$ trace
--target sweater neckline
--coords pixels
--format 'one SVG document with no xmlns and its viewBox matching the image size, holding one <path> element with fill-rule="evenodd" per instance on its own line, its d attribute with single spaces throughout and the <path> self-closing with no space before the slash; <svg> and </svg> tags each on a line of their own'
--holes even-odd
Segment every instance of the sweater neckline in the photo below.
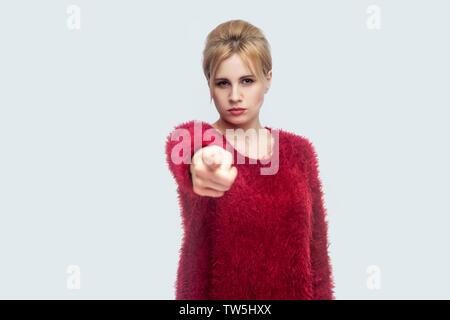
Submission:
<svg viewBox="0 0 450 320">
<path fill-rule="evenodd" d="M 270 132 L 273 143 L 271 144 L 272 148 L 270 157 L 255 158 L 251 158 L 245 155 L 244 155 L 236 149 L 234 147 L 223 135 L 222 133 L 210 124 L 206 123 L 211 129 L 215 130 L 226 143 L 226 144 L 230 145 L 231 149 L 238 155 L 246 160 L 245 163 L 247 163 L 247 160 L 252 161 L 257 161 L 257 163 L 261 163 L 262 159 L 264 162 L 268 160 L 268 163 L 272 162 L 272 161 L 274 157 L 275 144 L 279 143 L 278 142 L 277 139 L 274 138 L 272 132 L 272 128 L 267 126 L 263 127 L 266 128 Z"/>
</svg>

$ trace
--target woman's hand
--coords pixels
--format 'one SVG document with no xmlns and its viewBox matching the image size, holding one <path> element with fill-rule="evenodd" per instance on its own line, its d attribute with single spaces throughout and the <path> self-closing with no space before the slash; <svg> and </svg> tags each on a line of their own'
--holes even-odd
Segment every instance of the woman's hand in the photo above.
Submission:
<svg viewBox="0 0 450 320">
<path fill-rule="evenodd" d="M 225 191 L 228 191 L 236 179 L 237 173 L 237 167 L 231 166 L 232 162 L 232 154 L 221 147 L 214 145 L 199 149 L 194 155 L 190 167 L 191 176 L 192 176 L 193 189 L 195 193 L 202 196 L 219 197 L 223 196 Z"/>
</svg>

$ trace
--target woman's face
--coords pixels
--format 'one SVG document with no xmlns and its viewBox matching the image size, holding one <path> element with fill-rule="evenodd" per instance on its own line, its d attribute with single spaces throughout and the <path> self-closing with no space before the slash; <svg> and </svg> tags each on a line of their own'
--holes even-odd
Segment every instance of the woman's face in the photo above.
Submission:
<svg viewBox="0 0 450 320">
<path fill-rule="evenodd" d="M 222 120 L 233 125 L 253 127 L 255 125 L 259 125 L 259 111 L 264 100 L 264 95 L 269 89 L 272 75 L 272 71 L 269 72 L 266 83 L 256 78 L 248 68 L 238 54 L 234 54 L 227 59 L 221 62 L 217 70 L 215 78 L 213 82 L 212 96 L 216 107 Z M 245 109 L 240 115 L 229 111 L 233 108 L 243 108 Z"/>
</svg>

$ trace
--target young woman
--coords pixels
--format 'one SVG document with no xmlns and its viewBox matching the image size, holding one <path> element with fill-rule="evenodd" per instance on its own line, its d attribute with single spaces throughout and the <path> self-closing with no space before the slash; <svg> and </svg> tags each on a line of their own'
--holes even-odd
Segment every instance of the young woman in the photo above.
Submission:
<svg viewBox="0 0 450 320">
<path fill-rule="evenodd" d="M 166 139 L 166 153 L 168 166 L 177 184 L 184 234 L 175 288 L 178 299 L 334 299 L 334 284 L 328 251 L 327 224 L 317 157 L 314 147 L 307 138 L 285 131 L 262 126 L 259 119 L 259 113 L 272 79 L 272 63 L 269 43 L 260 29 L 243 20 L 232 20 L 219 25 L 208 35 L 203 55 L 203 70 L 220 117 L 213 125 L 200 121 L 191 121 L 178 125 Z"/>
</svg>

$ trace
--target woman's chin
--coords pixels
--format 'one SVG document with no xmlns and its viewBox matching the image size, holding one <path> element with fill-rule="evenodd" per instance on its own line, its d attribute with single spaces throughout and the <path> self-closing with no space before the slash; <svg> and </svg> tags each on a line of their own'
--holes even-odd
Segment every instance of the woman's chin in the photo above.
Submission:
<svg viewBox="0 0 450 320">
<path fill-rule="evenodd" d="M 248 120 L 246 116 L 246 115 L 242 114 L 244 115 L 234 116 L 228 116 L 225 118 L 226 122 L 231 123 L 229 124 L 240 125 L 246 123 Z"/>
</svg>

